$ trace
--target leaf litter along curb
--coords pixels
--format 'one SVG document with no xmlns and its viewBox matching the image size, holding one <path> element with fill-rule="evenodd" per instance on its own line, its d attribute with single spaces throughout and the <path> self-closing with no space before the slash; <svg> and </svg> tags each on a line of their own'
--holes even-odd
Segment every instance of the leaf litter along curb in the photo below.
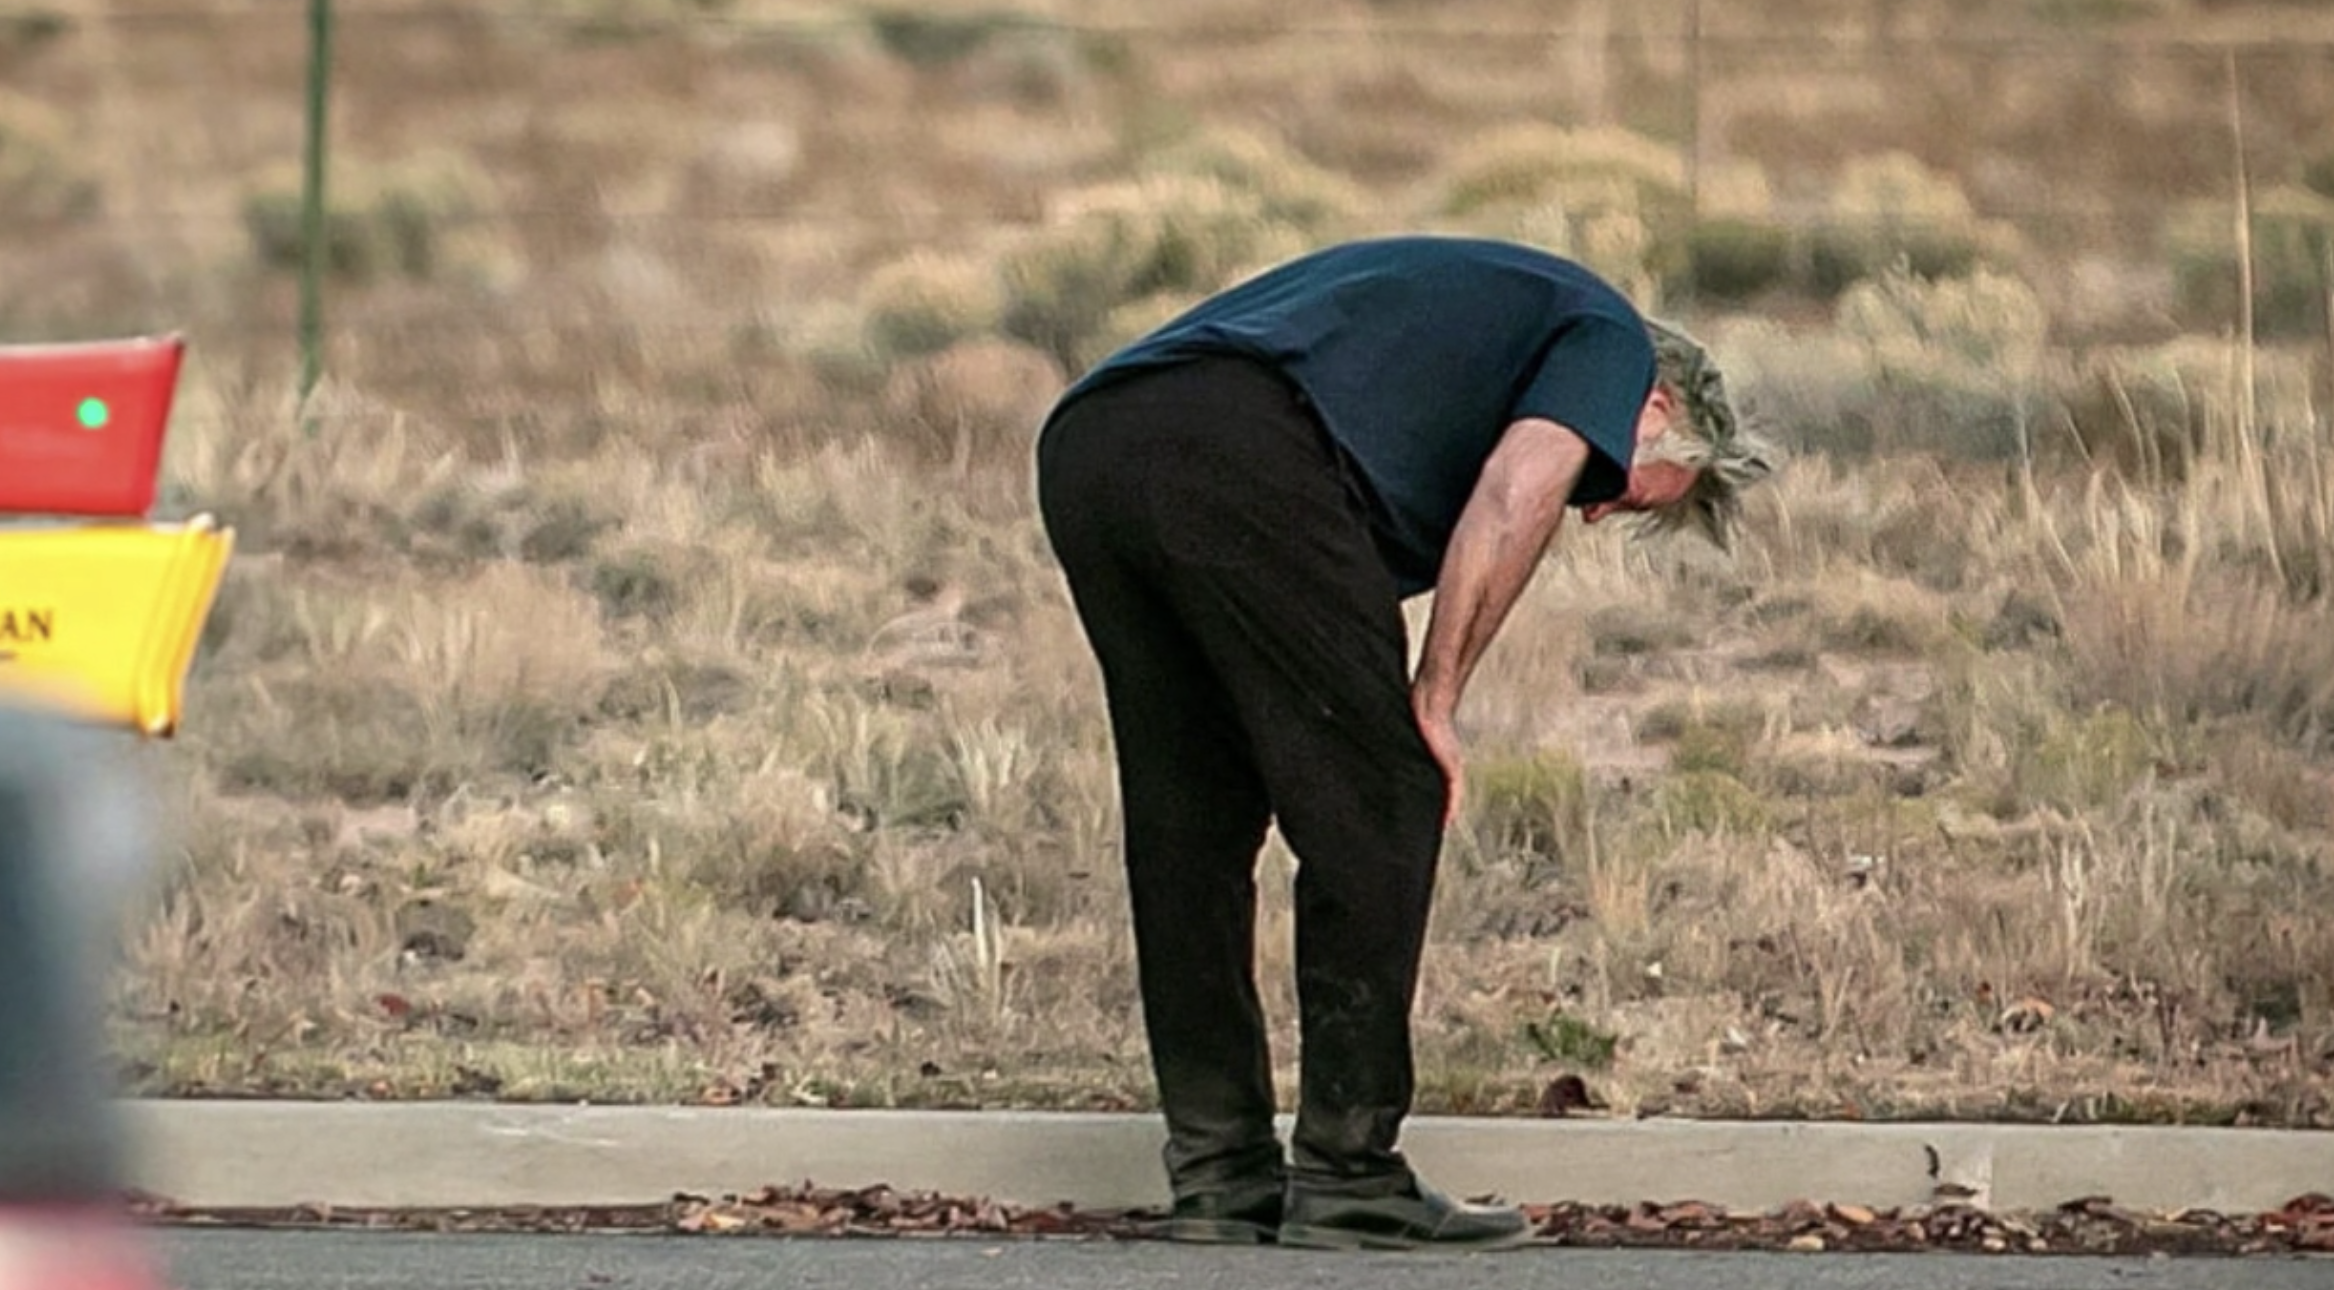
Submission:
<svg viewBox="0 0 2334 1290">
<path fill-rule="evenodd" d="M 2124 1209 L 2107 1197 L 2083 1197 L 2046 1212 L 1997 1213 L 1957 1201 L 1900 1209 L 1797 1202 L 1764 1213 L 1738 1214 L 1702 1202 L 1601 1206 L 1564 1203 L 1526 1205 L 1538 1245 L 1548 1247 L 1886 1253 L 1934 1252 L 2125 1257 L 2159 1255 L 2213 1256 L 2334 1255 L 2334 1197 L 2312 1193 L 2265 1214 L 2224 1214 L 2199 1208 L 2159 1214 Z M 205 1209 L 140 1194 L 130 1198 L 133 1214 L 152 1225 L 326 1228 L 548 1234 L 599 1232 L 793 1238 L 1138 1240 L 1153 1237 L 1157 1211 L 1034 1207 L 890 1188 L 832 1189 L 804 1185 L 714 1197 L 682 1193 L 658 1205 L 401 1209 L 306 1206 L 258 1209 Z"/>
</svg>

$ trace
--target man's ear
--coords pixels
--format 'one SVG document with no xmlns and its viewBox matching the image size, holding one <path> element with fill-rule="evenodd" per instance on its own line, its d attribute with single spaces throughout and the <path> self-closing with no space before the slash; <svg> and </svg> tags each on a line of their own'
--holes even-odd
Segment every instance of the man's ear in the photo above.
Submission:
<svg viewBox="0 0 2334 1290">
<path fill-rule="evenodd" d="M 1640 448 L 1650 446 L 1662 438 L 1669 430 L 1673 420 L 1680 410 L 1680 403 L 1667 387 L 1657 383 L 1648 396 L 1642 408 L 1637 429 L 1637 443 Z"/>
</svg>

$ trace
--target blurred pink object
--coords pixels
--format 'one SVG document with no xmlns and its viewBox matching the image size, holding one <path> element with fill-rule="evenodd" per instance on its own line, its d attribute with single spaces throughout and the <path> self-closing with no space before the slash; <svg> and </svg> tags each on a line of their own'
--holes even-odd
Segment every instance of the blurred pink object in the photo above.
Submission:
<svg viewBox="0 0 2334 1290">
<path fill-rule="evenodd" d="M 0 1208 L 0 1290 L 166 1290 L 166 1283 L 128 1216 L 116 1209 Z"/>
</svg>

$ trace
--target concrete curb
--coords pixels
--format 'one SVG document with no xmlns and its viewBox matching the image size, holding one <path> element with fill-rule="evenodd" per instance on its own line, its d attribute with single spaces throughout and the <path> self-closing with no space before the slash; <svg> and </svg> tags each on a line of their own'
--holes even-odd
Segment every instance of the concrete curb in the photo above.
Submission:
<svg viewBox="0 0 2334 1290">
<path fill-rule="evenodd" d="M 1164 1196 L 1158 1121 L 1145 1115 L 544 1106 L 471 1103 L 313 1103 L 141 1101 L 124 1104 L 133 1141 L 132 1182 L 142 1189 L 189 1206 L 500 1207 L 655 1203 L 681 1192 L 715 1195 L 804 1182 L 984 1196 L 1024 1204 L 1103 1208 L 1158 1204 Z M 1885 1207 L 1932 1202 L 1941 1183 L 1969 1189 L 1973 1203 L 2002 1210 L 2044 1209 L 2093 1195 L 2140 1209 L 2272 1210 L 2309 1191 L 2334 1193 L 2334 1133 L 2213 1129 L 1419 1118 L 1410 1121 L 1404 1148 L 1425 1177 L 1450 1191 L 1536 1202 L 1704 1201 L 1738 1211 L 1770 1209 L 1797 1199 Z"/>
</svg>

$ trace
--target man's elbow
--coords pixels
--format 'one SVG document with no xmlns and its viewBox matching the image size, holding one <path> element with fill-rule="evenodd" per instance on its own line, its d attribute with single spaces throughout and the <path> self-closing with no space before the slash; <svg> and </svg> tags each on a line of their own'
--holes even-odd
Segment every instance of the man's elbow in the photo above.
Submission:
<svg viewBox="0 0 2334 1290">
<path fill-rule="evenodd" d="M 1486 479 L 1493 497 L 1502 510 L 1519 515 L 1561 514 L 1594 452 L 1584 437 L 1556 422 L 1526 423 L 1533 431 L 1516 446 L 1521 449 L 1501 465 L 1494 479 Z"/>
</svg>

